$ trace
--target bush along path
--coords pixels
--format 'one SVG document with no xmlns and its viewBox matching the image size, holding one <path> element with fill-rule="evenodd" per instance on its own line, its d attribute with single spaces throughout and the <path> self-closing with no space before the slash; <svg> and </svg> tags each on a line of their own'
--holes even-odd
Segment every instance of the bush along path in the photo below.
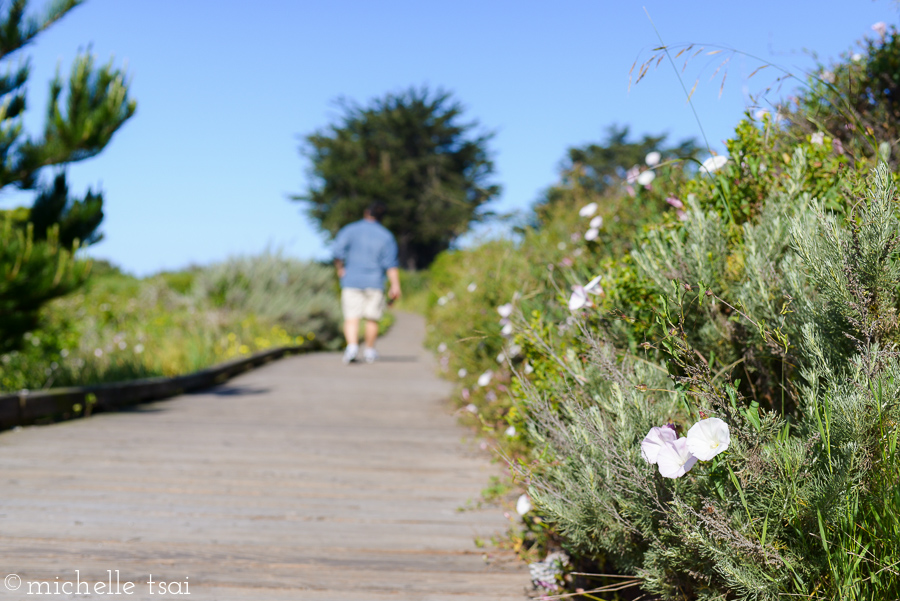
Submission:
<svg viewBox="0 0 900 601">
<path fill-rule="evenodd" d="M 473 543 L 476 537 L 486 538 L 508 525 L 498 509 L 462 511 L 495 469 L 484 457 L 466 452 L 459 442 L 462 434 L 442 404 L 450 389 L 436 378 L 430 355 L 420 349 L 425 327 L 420 318 L 400 313 L 392 331 L 381 342 L 382 363 L 344 366 L 333 352 L 287 358 L 241 376 L 216 389 L 89 419 L 0 433 L 0 471 L 4 476 L 4 493 L 0 499 L 0 548 L 7 573 L 18 575 L 23 587 L 14 592 L 0 586 L 0 599 L 17 598 L 40 582 L 52 587 L 79 579 L 93 587 L 110 579 L 134 583 L 129 599 L 178 598 L 159 594 L 159 582 L 167 583 L 167 594 L 189 589 L 191 599 L 265 600 L 326 599 L 521 599 L 529 580 L 525 567 L 489 557 Z M 68 598 L 63 590 L 45 597 Z"/>
</svg>

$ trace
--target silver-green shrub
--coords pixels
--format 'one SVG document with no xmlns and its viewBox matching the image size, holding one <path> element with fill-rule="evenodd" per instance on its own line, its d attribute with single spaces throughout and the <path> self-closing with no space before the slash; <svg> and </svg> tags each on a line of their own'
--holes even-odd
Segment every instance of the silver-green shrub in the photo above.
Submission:
<svg viewBox="0 0 900 601">
<path fill-rule="evenodd" d="M 238 257 L 201 269 L 194 280 L 193 293 L 208 299 L 216 306 L 245 313 L 280 325 L 289 332 L 303 334 L 312 333 L 317 341 L 328 348 L 339 344 L 341 318 L 337 284 L 333 268 L 318 263 L 287 258 L 277 253 L 268 252 L 257 256 Z"/>
<path fill-rule="evenodd" d="M 521 472 L 530 480 L 529 494 L 571 550 L 625 574 L 637 574 L 645 591 L 665 599 L 781 599 L 793 595 L 813 599 L 895 599 L 900 597 L 900 457 L 896 454 L 900 421 L 900 359 L 898 352 L 900 289 L 898 242 L 900 219 L 891 176 L 883 165 L 870 176 L 866 198 L 847 197 L 844 214 L 832 214 L 804 189 L 807 159 L 799 147 L 791 158 L 787 184 L 765 201 L 755 217 L 738 226 L 697 198 L 688 199 L 688 220 L 682 225 L 664 225 L 648 232 L 632 257 L 645 284 L 659 299 L 660 338 L 645 342 L 641 356 L 615 345 L 615 338 L 586 311 L 574 315 L 580 325 L 583 375 L 535 386 L 520 378 L 529 431 L 540 460 Z M 640 443 L 651 427 L 671 423 L 682 433 L 699 420 L 713 416 L 726 421 L 732 434 L 729 450 L 676 479 L 664 478 L 641 457 Z M 540 335 L 522 323 L 527 338 Z"/>
</svg>

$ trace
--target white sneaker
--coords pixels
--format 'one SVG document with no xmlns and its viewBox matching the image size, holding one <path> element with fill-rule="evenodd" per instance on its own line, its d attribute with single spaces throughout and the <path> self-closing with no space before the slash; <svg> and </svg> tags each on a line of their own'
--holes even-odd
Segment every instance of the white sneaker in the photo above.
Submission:
<svg viewBox="0 0 900 601">
<path fill-rule="evenodd" d="M 348 345 L 345 350 L 343 355 L 342 360 L 344 364 L 348 364 L 354 362 L 357 358 L 359 349 L 358 345 Z"/>
<path fill-rule="evenodd" d="M 365 362 L 368 364 L 374 363 L 377 359 L 378 355 L 377 351 L 373 348 L 369 348 L 365 348 L 363 353 Z"/>
</svg>

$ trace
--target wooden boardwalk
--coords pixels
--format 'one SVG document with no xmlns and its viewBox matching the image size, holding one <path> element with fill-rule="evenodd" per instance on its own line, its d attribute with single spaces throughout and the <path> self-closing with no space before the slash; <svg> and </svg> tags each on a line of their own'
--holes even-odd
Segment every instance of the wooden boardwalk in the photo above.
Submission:
<svg viewBox="0 0 900 601">
<path fill-rule="evenodd" d="M 217 389 L 138 407 L 128 412 L 98 415 L 88 419 L 0 433 L 0 599 L 33 599 L 28 586 L 56 592 L 56 582 L 85 582 L 60 587 L 60 594 L 42 594 L 37 599 L 194 599 L 197 600 L 523 600 L 528 583 L 527 568 L 516 562 L 486 562 L 473 538 L 503 531 L 509 525 L 500 509 L 457 511 L 476 497 L 496 467 L 460 442 L 465 435 L 442 403 L 449 388 L 435 377 L 431 357 L 420 348 L 425 326 L 420 317 L 400 315 L 392 331 L 379 345 L 384 361 L 374 365 L 344 366 L 333 352 L 288 358 L 240 376 Z M 120 595 L 95 586 L 119 572 Z M 166 582 L 167 594 L 160 594 L 158 581 Z M 90 595 L 70 595 L 89 587 Z"/>
</svg>

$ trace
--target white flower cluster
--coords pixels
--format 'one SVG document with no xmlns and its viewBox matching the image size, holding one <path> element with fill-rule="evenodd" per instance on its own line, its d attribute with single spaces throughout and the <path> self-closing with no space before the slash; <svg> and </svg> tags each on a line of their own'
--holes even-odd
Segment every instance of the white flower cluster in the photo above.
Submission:
<svg viewBox="0 0 900 601">
<path fill-rule="evenodd" d="M 730 442 L 730 432 L 727 424 L 719 418 L 708 418 L 698 422 L 691 427 L 685 437 L 678 438 L 672 425 L 652 428 L 641 443 L 641 454 L 643 459 L 651 464 L 656 464 L 662 477 L 676 479 L 688 472 L 698 460 L 708 461 L 728 449 Z"/>
<path fill-rule="evenodd" d="M 513 328 L 511 320 L 509 319 L 513 311 L 513 307 L 512 303 L 507 303 L 497 307 L 497 311 L 501 318 L 499 323 L 502 327 L 501 334 L 505 337 L 511 336 L 513 332 Z"/>
</svg>

